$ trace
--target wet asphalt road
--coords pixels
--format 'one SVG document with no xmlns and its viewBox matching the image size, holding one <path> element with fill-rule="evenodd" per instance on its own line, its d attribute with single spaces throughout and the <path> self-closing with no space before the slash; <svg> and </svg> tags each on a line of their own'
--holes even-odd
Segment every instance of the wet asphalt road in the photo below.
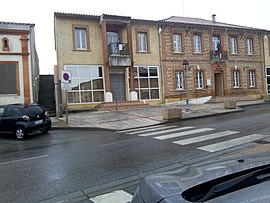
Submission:
<svg viewBox="0 0 270 203">
<path fill-rule="evenodd" d="M 55 130 L 46 135 L 36 134 L 23 141 L 18 141 L 6 135 L 0 135 L 0 202 L 14 202 L 27 203 L 36 202 L 82 190 L 153 170 L 162 167 L 192 159 L 193 158 L 209 155 L 210 153 L 196 149 L 197 145 L 187 146 L 181 146 L 173 144 L 168 141 L 155 140 L 150 137 L 140 137 L 136 135 L 120 134 L 114 131 L 96 129 L 91 130 L 78 130 L 74 131 L 70 130 Z M 209 127 L 221 130 L 237 130 L 244 134 L 259 133 L 266 134 L 270 134 L 270 111 L 269 104 L 247 107 L 244 112 L 208 118 L 183 121 L 175 123 L 169 123 L 168 125 L 205 127 Z M 211 140 L 206 142 L 211 144 Z"/>
</svg>

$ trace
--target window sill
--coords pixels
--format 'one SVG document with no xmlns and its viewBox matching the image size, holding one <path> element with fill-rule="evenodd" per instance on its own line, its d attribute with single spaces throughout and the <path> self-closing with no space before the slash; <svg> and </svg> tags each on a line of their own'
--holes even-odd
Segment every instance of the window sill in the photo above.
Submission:
<svg viewBox="0 0 270 203">
<path fill-rule="evenodd" d="M 83 52 L 91 52 L 91 50 L 89 49 L 82 50 L 78 49 L 72 49 L 72 51 Z"/>
<path fill-rule="evenodd" d="M 140 54 L 151 54 L 151 52 L 142 52 L 138 51 L 135 53 Z"/>
</svg>

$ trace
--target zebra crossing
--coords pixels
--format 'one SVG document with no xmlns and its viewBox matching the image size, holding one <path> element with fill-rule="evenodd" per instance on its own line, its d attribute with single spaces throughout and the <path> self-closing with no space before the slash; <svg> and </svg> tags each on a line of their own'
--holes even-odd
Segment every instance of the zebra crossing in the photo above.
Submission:
<svg viewBox="0 0 270 203">
<path fill-rule="evenodd" d="M 215 152 L 245 144 L 268 137 L 270 135 L 256 134 L 243 135 L 238 131 L 224 130 L 226 131 L 220 131 L 214 128 L 209 128 L 207 127 L 203 128 L 199 128 L 195 126 L 187 126 L 183 127 L 166 125 L 159 125 L 155 126 L 152 126 L 126 130 L 121 130 L 116 132 L 123 133 L 133 135 L 137 135 L 143 137 L 151 137 L 154 139 L 162 141 L 167 140 L 172 140 L 171 143 L 178 145 L 184 146 L 194 144 L 201 145 L 199 144 L 209 140 L 214 141 L 219 138 L 225 138 L 227 141 L 222 141 L 207 145 L 200 146 L 196 147 L 196 149 L 205 151 L 210 153 Z M 240 136 L 237 138 L 229 138 L 233 135 Z M 190 138 L 187 136 L 193 136 Z"/>
</svg>

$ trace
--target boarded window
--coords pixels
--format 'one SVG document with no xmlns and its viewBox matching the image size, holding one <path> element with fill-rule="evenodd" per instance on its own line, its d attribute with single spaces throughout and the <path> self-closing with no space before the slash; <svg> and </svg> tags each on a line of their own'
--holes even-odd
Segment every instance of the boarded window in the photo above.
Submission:
<svg viewBox="0 0 270 203">
<path fill-rule="evenodd" d="M 0 94 L 17 94 L 17 88 L 16 71 L 16 64 L 0 64 Z"/>
</svg>

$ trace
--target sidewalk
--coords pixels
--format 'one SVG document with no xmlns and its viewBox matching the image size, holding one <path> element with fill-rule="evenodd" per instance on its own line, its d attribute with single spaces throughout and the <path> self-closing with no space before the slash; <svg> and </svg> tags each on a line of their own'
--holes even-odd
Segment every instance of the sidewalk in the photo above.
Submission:
<svg viewBox="0 0 270 203">
<path fill-rule="evenodd" d="M 142 127 L 151 125 L 155 125 L 163 123 L 168 121 L 163 119 L 163 111 L 166 106 L 155 106 L 153 107 L 137 109 L 118 110 L 108 111 L 92 111 L 73 113 L 68 113 L 68 126 L 66 123 L 66 117 L 60 118 L 59 119 L 52 117 L 52 129 L 69 128 L 73 129 L 76 128 L 99 128 L 115 130 L 120 130 L 132 128 Z M 182 109 L 182 120 L 187 119 L 210 116 L 229 113 L 242 111 L 241 106 L 248 105 L 255 105 L 260 104 L 265 102 L 262 100 L 257 100 L 253 101 L 241 101 L 237 102 L 237 109 L 224 109 L 224 103 L 204 104 L 191 104 L 189 113 L 185 111 L 185 104 L 174 104 L 169 106 L 178 107 Z"/>
</svg>

